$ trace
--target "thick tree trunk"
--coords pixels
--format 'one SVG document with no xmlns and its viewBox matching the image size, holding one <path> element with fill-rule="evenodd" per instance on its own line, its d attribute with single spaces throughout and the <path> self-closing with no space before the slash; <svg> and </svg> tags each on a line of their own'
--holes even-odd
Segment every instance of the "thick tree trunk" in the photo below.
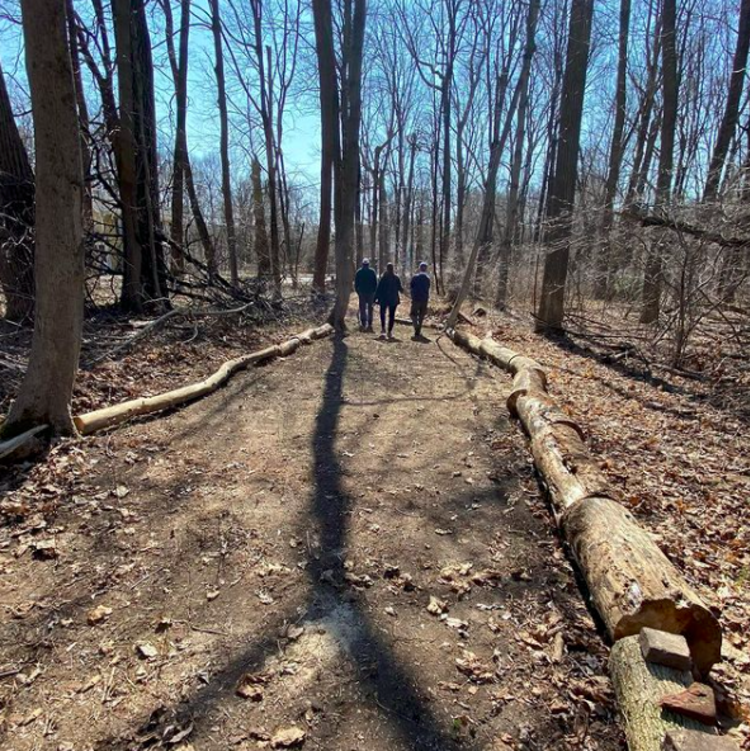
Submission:
<svg viewBox="0 0 750 751">
<path fill-rule="evenodd" d="M 211 12 L 211 26 L 214 40 L 215 62 L 215 71 L 217 83 L 217 94 L 220 123 L 220 147 L 222 178 L 222 192 L 224 216 L 226 227 L 227 244 L 230 270 L 230 279 L 233 286 L 237 286 L 239 281 L 236 239 L 229 153 L 229 138 L 228 115 L 225 78 L 221 20 L 218 0 L 209 0 Z"/>
<path fill-rule="evenodd" d="M 64 0 L 22 0 L 22 13 L 26 59 L 34 122 L 36 177 L 36 314 L 30 359 L 19 394 L 3 427 L 4 437 L 12 437 L 40 424 L 48 424 L 57 433 L 75 433 L 70 408 L 80 349 L 83 314 L 84 261 L 82 219 L 83 173 L 75 87 L 68 46 Z"/>
<path fill-rule="evenodd" d="M 701 673 L 707 673 L 711 666 L 720 660 L 722 635 L 718 621 L 657 546 L 650 535 L 640 527 L 630 512 L 614 501 L 604 498 L 591 497 L 573 506 L 562 515 L 562 527 L 588 584 L 595 604 L 613 640 L 639 633 L 644 626 L 684 635 L 690 647 L 694 663 Z"/>
<path fill-rule="evenodd" d="M 162 242 L 163 233 L 161 227 L 157 137 L 153 58 L 144 0 L 133 0 L 132 22 L 133 34 L 133 61 L 135 108 L 135 131 L 137 147 L 137 180 L 138 230 L 141 245 L 144 249 L 142 272 L 142 285 L 146 301 L 158 310 L 168 307 L 167 291 L 168 275 Z"/>
<path fill-rule="evenodd" d="M 545 259 L 543 279 L 536 324 L 538 330 L 560 330 L 563 324 L 565 289 L 570 248 L 570 241 L 577 175 L 577 167 L 593 11 L 593 0 L 572 0 L 566 66 L 563 85 L 557 158 L 549 196 L 547 217 L 550 225 L 547 241 L 551 248 Z"/>
<path fill-rule="evenodd" d="M 354 219 L 359 171 L 359 144 L 361 113 L 361 73 L 366 13 L 366 0 L 346 0 L 343 10 L 342 39 L 342 57 L 340 91 L 337 78 L 332 17 L 330 0 L 314 0 L 313 5 L 321 96 L 321 114 L 324 137 L 324 151 L 329 147 L 333 155 L 334 187 L 334 200 L 336 284 L 336 299 L 328 321 L 340 332 L 346 330 L 345 321 L 354 277 L 353 252 L 355 237 Z M 342 137 L 339 142 L 339 118 Z"/>
<path fill-rule="evenodd" d="M 345 75 L 341 83 L 342 92 L 340 113 L 342 138 L 341 145 L 341 157 L 336 166 L 335 218 L 336 222 L 335 254 L 336 260 L 336 299 L 328 321 L 340 332 L 345 330 L 345 320 L 352 289 L 354 273 L 353 256 L 355 201 L 360 159 L 359 146 L 361 114 L 361 75 L 366 17 L 366 0 L 347 0 L 344 11 L 344 67 Z"/>
<path fill-rule="evenodd" d="M 321 120 L 321 176 L 320 215 L 316 248 L 313 287 L 320 295 L 324 293 L 331 237 L 331 222 L 333 207 L 333 181 L 340 153 L 339 120 L 339 100 L 333 37 L 330 0 L 313 0 L 313 9 L 319 81 Z"/>
<path fill-rule="evenodd" d="M 750 47 L 750 0 L 741 0 L 739 18 L 738 33 L 727 97 L 724 111 L 718 132 L 704 190 L 703 201 L 710 201 L 716 198 L 728 150 L 737 128 L 739 107 L 748 59 L 748 54 Z"/>
<path fill-rule="evenodd" d="M 5 297 L 5 318 L 18 323 L 30 317 L 34 308 L 34 177 L 26 150 L 20 136 L 12 110 L 3 73 L 0 67 L 0 284 Z"/>
</svg>

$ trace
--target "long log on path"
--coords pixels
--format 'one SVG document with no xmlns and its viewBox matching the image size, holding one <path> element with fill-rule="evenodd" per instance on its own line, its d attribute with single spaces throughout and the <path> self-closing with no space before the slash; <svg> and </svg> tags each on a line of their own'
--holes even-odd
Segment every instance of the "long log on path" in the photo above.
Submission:
<svg viewBox="0 0 750 751">
<path fill-rule="evenodd" d="M 507 403 L 510 413 L 519 417 L 528 435 L 536 467 L 547 488 L 556 520 L 568 541 L 589 588 L 593 601 L 613 641 L 638 633 L 645 626 L 684 635 L 689 645 L 696 668 L 705 674 L 720 659 L 722 635 L 718 620 L 648 534 L 627 510 L 616 502 L 617 495 L 585 443 L 583 429 L 559 407 L 547 392 L 547 375 L 539 363 L 499 344 L 490 338 L 482 340 L 467 331 L 452 330 L 447 332 L 456 344 L 476 355 L 488 359 L 514 376 L 513 387 Z"/>
<path fill-rule="evenodd" d="M 308 343 L 331 334 L 334 330 L 328 323 L 320 327 L 308 330 L 280 344 L 271 346 L 224 363 L 216 372 L 202 381 L 150 397 L 136 399 L 81 415 L 74 418 L 77 429 L 84 436 L 99 430 L 117 425 L 136 417 L 169 409 L 195 400 L 213 392 L 226 383 L 235 373 L 273 358 L 292 354 L 303 343 Z"/>
</svg>

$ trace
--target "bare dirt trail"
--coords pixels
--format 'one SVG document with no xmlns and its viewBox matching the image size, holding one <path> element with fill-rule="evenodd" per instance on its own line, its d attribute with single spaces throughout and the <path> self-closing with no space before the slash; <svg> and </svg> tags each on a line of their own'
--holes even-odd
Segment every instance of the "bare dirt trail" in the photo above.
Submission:
<svg viewBox="0 0 750 751">
<path fill-rule="evenodd" d="M 136 424 L 84 444 L 75 467 L 82 477 L 78 492 L 43 535 L 55 535 L 58 555 L 50 560 L 32 558 L 34 531 L 2 530 L 0 541 L 0 696 L 3 721 L 0 747 L 11 749 L 255 749 L 297 743 L 306 749 L 386 751 L 468 749 L 618 749 L 623 747 L 605 671 L 606 653 L 540 497 L 522 434 L 504 415 L 509 382 L 444 339 L 424 344 L 411 342 L 403 328 L 392 344 L 361 334 L 314 344 L 294 356 L 240 376 L 221 392 L 172 415 Z"/>
</svg>

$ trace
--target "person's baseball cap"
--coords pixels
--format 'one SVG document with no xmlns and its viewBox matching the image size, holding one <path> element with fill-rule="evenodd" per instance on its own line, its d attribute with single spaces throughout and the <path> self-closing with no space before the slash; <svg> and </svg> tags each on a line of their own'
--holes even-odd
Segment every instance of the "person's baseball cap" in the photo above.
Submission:
<svg viewBox="0 0 750 751">
<path fill-rule="evenodd" d="M 364 266 L 368 266 L 369 264 L 369 259 L 365 258 L 362 261 L 362 265 Z"/>
<path fill-rule="evenodd" d="M 425 262 L 420 262 L 419 267 L 420 270 L 426 270 L 428 266 L 429 265 Z"/>
</svg>

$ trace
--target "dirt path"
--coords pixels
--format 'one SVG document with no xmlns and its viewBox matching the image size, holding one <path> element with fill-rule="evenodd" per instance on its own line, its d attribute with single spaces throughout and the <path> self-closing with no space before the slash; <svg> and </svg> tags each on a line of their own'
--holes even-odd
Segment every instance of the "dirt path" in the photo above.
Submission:
<svg viewBox="0 0 750 751">
<path fill-rule="evenodd" d="M 403 328 L 396 343 L 384 343 L 362 334 L 315 344 L 292 357 L 236 378 L 224 391 L 167 417 L 140 423 L 90 442 L 70 460 L 82 483 L 53 529 L 2 530 L 0 545 L 2 749 L 29 749 L 250 749 L 278 746 L 280 730 L 295 728 L 306 749 L 389 751 L 412 749 L 621 749 L 606 672 L 606 653 L 540 497 L 522 434 L 504 415 L 508 381 L 448 342 L 412 343 Z M 59 555 L 49 560 L 32 543 L 54 534 Z M 244 680 L 246 699 L 235 693 Z"/>
</svg>

